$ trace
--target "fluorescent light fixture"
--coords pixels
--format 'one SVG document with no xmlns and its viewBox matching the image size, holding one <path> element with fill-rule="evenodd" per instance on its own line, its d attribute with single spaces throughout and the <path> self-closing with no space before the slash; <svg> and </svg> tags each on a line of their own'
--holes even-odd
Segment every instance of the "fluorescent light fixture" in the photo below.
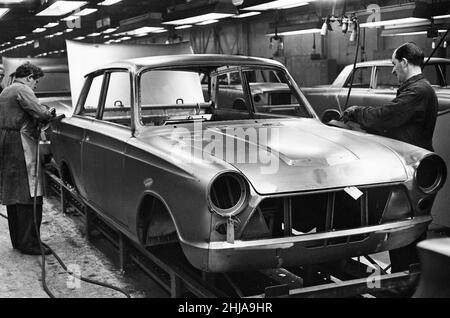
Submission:
<svg viewBox="0 0 450 318">
<path fill-rule="evenodd" d="M 46 28 L 37 28 L 32 31 L 34 33 L 39 33 L 43 32 L 47 30 Z"/>
<path fill-rule="evenodd" d="M 24 39 L 27 37 L 25 36 L 18 36 L 16 37 L 15 38 L 15 39 L 20 40 Z"/>
<path fill-rule="evenodd" d="M 107 0 L 103 1 L 99 3 L 98 4 L 98 5 L 105 6 L 109 6 L 117 3 L 123 1 L 121 0 Z"/>
<path fill-rule="evenodd" d="M 381 36 L 385 37 L 396 36 L 402 36 L 419 35 L 426 35 L 427 33 L 427 31 L 419 31 L 403 32 L 399 31 L 399 33 L 395 33 L 383 34 L 382 32 Z M 444 33 L 448 30 L 443 30 L 441 29 L 437 31 L 440 33 Z"/>
<path fill-rule="evenodd" d="M 60 24 L 57 22 L 52 22 L 54 23 L 49 23 L 43 26 L 45 28 L 51 28 L 56 26 Z"/>
<path fill-rule="evenodd" d="M 10 9 L 6 8 L 0 8 L 0 18 L 4 16 Z"/>
<path fill-rule="evenodd" d="M 66 29 L 64 32 L 67 33 L 71 32 L 75 29 L 71 28 Z"/>
<path fill-rule="evenodd" d="M 120 38 L 117 40 L 124 41 L 129 40 L 133 38 L 129 36 L 125 36 Z"/>
<path fill-rule="evenodd" d="M 315 28 L 311 28 L 313 29 L 295 30 L 283 32 L 278 32 L 277 35 L 279 36 L 284 35 L 282 36 L 296 35 L 309 34 L 316 33 L 320 33 L 321 31 L 321 29 Z M 269 33 L 271 34 L 266 34 L 266 36 L 275 36 L 275 33 Z"/>
<path fill-rule="evenodd" d="M 101 35 L 101 33 L 99 32 L 96 32 L 88 34 L 85 36 L 92 37 L 93 37 Z"/>
<path fill-rule="evenodd" d="M 285 9 L 290 8 L 307 5 L 311 2 L 317 1 L 315 0 L 275 0 L 277 1 L 273 1 L 249 7 L 243 8 L 241 9 L 244 10 L 249 10 L 262 11 L 276 9 Z"/>
<path fill-rule="evenodd" d="M 78 16 L 85 16 L 97 11 L 99 9 L 93 8 L 86 8 L 78 12 L 73 13 L 73 15 Z"/>
<path fill-rule="evenodd" d="M 170 21 L 166 22 L 163 22 L 163 24 L 175 25 L 188 24 L 196 24 L 203 21 L 216 20 L 217 20 L 229 17 L 234 15 L 236 14 L 228 13 L 209 13 L 201 15 Z"/>
<path fill-rule="evenodd" d="M 61 32 L 57 32 L 52 35 L 57 36 L 64 34 L 62 33 L 64 32 L 59 31 Z"/>
<path fill-rule="evenodd" d="M 450 14 L 446 14 L 446 15 L 433 16 L 433 19 L 443 19 L 450 18 Z"/>
<path fill-rule="evenodd" d="M 116 27 L 114 28 L 109 28 L 103 31 L 102 33 L 104 34 L 108 34 L 113 32 L 117 30 L 118 28 Z"/>
<path fill-rule="evenodd" d="M 207 25 L 219 22 L 219 20 L 215 19 L 210 19 L 212 20 L 201 21 L 203 22 L 196 23 L 196 25 Z"/>
<path fill-rule="evenodd" d="M 64 1 L 60 0 L 55 2 L 47 8 L 40 12 L 35 15 L 38 16 L 61 16 L 66 14 L 79 8 L 88 3 L 87 1 Z"/>
<path fill-rule="evenodd" d="M 376 27 L 383 26 L 396 25 L 400 25 L 419 22 L 428 21 L 428 20 L 423 18 L 407 17 L 409 18 L 397 19 L 389 20 L 372 22 L 364 23 L 360 24 L 360 27 Z"/>
<path fill-rule="evenodd" d="M 144 26 L 146 27 L 142 27 L 132 30 L 119 33 L 121 35 L 128 35 L 135 36 L 144 33 L 149 33 L 165 29 L 161 27 L 154 27 Z"/>
<path fill-rule="evenodd" d="M 232 16 L 234 18 L 244 18 L 257 15 L 261 14 L 261 12 L 255 11 L 250 11 L 252 12 L 248 12 Z"/>
<path fill-rule="evenodd" d="M 0 3 L 2 4 L 6 4 L 19 3 L 23 2 L 23 0 L 1 0 Z"/>
<path fill-rule="evenodd" d="M 168 31 L 169 30 L 163 29 L 159 30 L 156 30 L 152 32 L 149 33 L 164 33 Z"/>
<path fill-rule="evenodd" d="M 75 38 L 73 39 L 75 40 L 81 40 L 85 39 L 85 36 L 79 36 Z"/>
<path fill-rule="evenodd" d="M 174 27 L 174 29 L 180 30 L 181 29 L 186 29 L 191 28 L 194 26 L 187 24 L 186 25 L 182 25 Z"/>
</svg>

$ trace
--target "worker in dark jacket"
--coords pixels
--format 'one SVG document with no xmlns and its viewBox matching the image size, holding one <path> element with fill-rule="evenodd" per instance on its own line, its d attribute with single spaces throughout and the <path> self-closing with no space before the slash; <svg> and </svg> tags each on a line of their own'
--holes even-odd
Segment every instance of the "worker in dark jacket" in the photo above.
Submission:
<svg viewBox="0 0 450 318">
<path fill-rule="evenodd" d="M 36 227 L 39 231 L 42 215 L 42 175 L 36 176 L 36 150 L 39 130 L 38 126 L 39 122 L 50 120 L 55 114 L 53 109 L 49 109 L 45 106 L 39 104 L 38 100 L 33 91 L 38 81 L 44 74 L 40 68 L 29 63 L 25 63 L 17 68 L 15 81 L 3 90 L 0 96 L 0 204 L 7 206 L 9 228 L 12 246 L 25 254 L 37 255 L 41 253 Z M 36 223 L 34 217 L 33 208 L 34 196 L 37 200 Z M 49 252 L 46 248 L 44 251 L 47 255 Z"/>
<path fill-rule="evenodd" d="M 392 56 L 393 69 L 392 73 L 396 75 L 400 83 L 396 97 L 389 103 L 376 107 L 351 106 L 343 113 L 344 121 L 351 121 L 359 123 L 361 127 L 371 132 L 402 141 L 433 151 L 432 139 L 437 117 L 438 103 L 436 93 L 422 73 L 424 54 L 422 50 L 413 43 L 405 43 L 396 49 Z M 419 262 L 416 249 L 417 241 L 405 247 L 390 251 L 390 255 L 393 272 L 407 270 L 410 264 Z M 418 241 L 425 239 L 425 232 Z"/>
</svg>

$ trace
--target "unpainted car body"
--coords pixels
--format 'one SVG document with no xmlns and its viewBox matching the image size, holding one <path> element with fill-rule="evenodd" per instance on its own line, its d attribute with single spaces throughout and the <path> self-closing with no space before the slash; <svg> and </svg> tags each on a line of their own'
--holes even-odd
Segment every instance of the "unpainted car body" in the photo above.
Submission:
<svg viewBox="0 0 450 318">
<path fill-rule="evenodd" d="M 101 67 L 88 74 L 73 116 L 53 124 L 52 145 L 54 156 L 63 178 L 77 189 L 85 202 L 119 230 L 139 244 L 147 246 L 178 241 L 191 264 L 204 271 L 221 272 L 317 263 L 401 247 L 415 241 L 431 221 L 430 212 L 434 196 L 445 180 L 447 170 L 440 157 L 426 150 L 386 138 L 330 127 L 322 124 L 283 65 L 271 60 L 239 56 L 213 55 L 175 55 L 134 59 Z M 260 70 L 279 78 L 291 96 L 287 104 L 255 106 L 251 91 L 251 72 Z M 229 83 L 223 86 L 218 79 L 232 72 L 239 73 L 241 87 L 237 87 L 246 105 L 245 109 L 235 109 L 229 97 Z M 206 76 L 209 84 L 206 94 L 202 79 Z"/>
</svg>

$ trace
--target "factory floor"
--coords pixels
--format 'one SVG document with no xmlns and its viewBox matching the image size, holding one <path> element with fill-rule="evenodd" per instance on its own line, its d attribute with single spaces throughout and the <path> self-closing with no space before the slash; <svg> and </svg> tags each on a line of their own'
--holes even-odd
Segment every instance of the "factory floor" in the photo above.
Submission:
<svg viewBox="0 0 450 318">
<path fill-rule="evenodd" d="M 124 290 L 133 298 L 160 298 L 169 296 L 163 289 L 139 270 L 131 265 L 125 273 L 119 272 L 118 255 L 104 239 L 97 238 L 89 242 L 85 239 L 82 227 L 70 217 L 61 214 L 59 199 L 51 197 L 44 199 L 44 210 L 41 231 L 42 240 L 52 248 L 69 267 L 76 271 L 78 270 L 82 276 L 118 287 Z M 0 216 L 0 298 L 45 298 L 49 297 L 42 288 L 41 271 L 41 256 L 24 255 L 12 248 L 10 240 L 7 220 Z M 114 298 L 125 297 L 124 295 L 114 290 L 73 280 L 62 268 L 53 256 L 48 255 L 46 264 L 47 276 L 46 280 L 48 288 L 58 298 Z M 428 234 L 428 238 L 448 236 L 448 228 L 438 226 L 431 224 Z M 389 257 L 387 252 L 370 255 L 384 268 L 389 264 Z M 0 214 L 7 215 L 5 206 L 0 206 Z"/>
<path fill-rule="evenodd" d="M 82 232 L 73 220 L 60 212 L 59 202 L 56 198 L 44 199 L 44 210 L 41 231 L 42 241 L 46 243 L 55 251 L 68 267 L 80 272 L 82 276 L 118 287 L 124 290 L 133 298 L 153 298 L 168 297 L 167 293 L 158 285 L 146 277 L 137 269 L 131 267 L 124 273 L 120 272 L 117 265 L 118 257 L 107 243 L 100 239 L 96 239 L 91 243 L 86 240 Z M 7 219 L 0 217 L 0 298 L 45 298 L 49 297 L 42 288 L 41 271 L 41 256 L 24 255 L 12 248 L 10 240 Z M 53 256 L 48 255 L 46 265 L 46 282 L 49 289 L 57 298 L 115 298 L 125 297 L 125 295 L 114 290 L 73 280 L 71 276 L 66 273 Z M 0 206 L 0 214 L 7 215 L 5 206 Z"/>
</svg>

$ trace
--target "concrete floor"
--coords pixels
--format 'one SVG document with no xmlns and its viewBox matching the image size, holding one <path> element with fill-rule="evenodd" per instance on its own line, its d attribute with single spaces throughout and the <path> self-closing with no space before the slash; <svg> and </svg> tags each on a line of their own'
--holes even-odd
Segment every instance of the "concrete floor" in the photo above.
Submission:
<svg viewBox="0 0 450 318">
<path fill-rule="evenodd" d="M 125 273 L 120 273 L 114 259 L 116 255 L 107 255 L 112 254 L 108 246 L 98 239 L 92 244 L 87 242 L 81 232 L 70 217 L 63 216 L 59 209 L 59 201 L 53 198 L 44 200 L 44 212 L 41 230 L 42 240 L 52 248 L 66 264 L 75 270 L 79 269 L 82 276 L 118 287 L 124 290 L 134 298 L 150 297 L 155 298 L 168 296 L 162 288 L 135 269 L 131 268 Z M 41 256 L 35 256 L 25 255 L 12 248 L 10 240 L 7 220 L 0 216 L 0 298 L 48 298 L 47 294 L 43 291 L 41 281 Z M 47 276 L 46 282 L 49 289 L 57 298 L 117 298 L 126 296 L 114 290 L 82 282 L 74 282 L 71 278 L 62 268 L 53 256 L 48 256 L 46 264 Z M 7 215 L 5 206 L 0 206 L 0 213 Z"/>
</svg>

